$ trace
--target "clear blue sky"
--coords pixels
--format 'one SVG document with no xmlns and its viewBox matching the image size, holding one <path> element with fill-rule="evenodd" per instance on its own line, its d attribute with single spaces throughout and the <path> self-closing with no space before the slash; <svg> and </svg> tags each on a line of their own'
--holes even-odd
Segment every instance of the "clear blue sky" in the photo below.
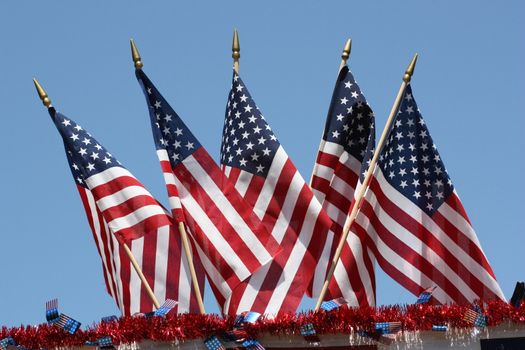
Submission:
<svg viewBox="0 0 525 350">
<path fill-rule="evenodd" d="M 506 296 L 510 297 L 516 280 L 524 279 L 523 181 L 524 157 L 525 46 L 525 3 L 518 1 L 263 1 L 192 1 L 185 5 L 172 1 L 100 1 L 78 2 L 62 1 L 3 1 L 0 5 L 0 95 L 2 120 L 0 143 L 1 160 L 0 243 L 1 256 L 0 325 L 36 324 L 45 321 L 44 301 L 58 296 L 62 310 L 87 325 L 118 311 L 105 291 L 99 258 L 64 155 L 59 136 L 35 93 L 31 79 L 37 76 L 60 111 L 82 124 L 152 191 L 161 201 L 166 202 L 165 190 L 154 149 L 145 102 L 134 75 L 129 49 L 129 38 L 136 39 L 148 74 L 212 155 L 218 158 L 225 105 L 231 77 L 231 41 L 233 27 L 238 28 L 241 41 L 241 75 L 280 140 L 306 179 L 310 176 L 344 42 L 350 36 L 354 43 L 349 65 L 376 114 L 378 126 L 383 126 L 407 65 L 415 51 L 421 54 L 412 83 L 415 97 Z M 378 301 L 382 304 L 412 302 L 415 298 L 380 272 L 378 278 Z M 211 298 L 206 303 L 209 311 L 217 311 Z"/>
</svg>

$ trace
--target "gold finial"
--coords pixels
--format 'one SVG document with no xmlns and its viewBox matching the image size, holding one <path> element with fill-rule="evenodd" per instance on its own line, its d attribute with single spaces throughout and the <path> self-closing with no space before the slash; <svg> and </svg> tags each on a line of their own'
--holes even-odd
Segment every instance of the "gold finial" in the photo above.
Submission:
<svg viewBox="0 0 525 350">
<path fill-rule="evenodd" d="M 232 57 L 234 60 L 234 68 L 237 73 L 239 70 L 240 47 L 238 33 L 236 29 L 234 31 L 232 47 Z"/>
<path fill-rule="evenodd" d="M 141 69 L 143 66 L 143 64 L 141 60 L 141 57 L 133 39 L 130 39 L 131 50 L 132 54 L 133 61 L 136 69 Z"/>
<path fill-rule="evenodd" d="M 406 83 L 409 83 L 414 72 L 415 66 L 418 58 L 418 54 L 416 53 L 413 58 L 406 71 L 403 77 L 403 81 Z"/>
<path fill-rule="evenodd" d="M 352 43 L 352 41 L 350 37 L 346 42 L 341 57 L 344 61 L 348 60 L 348 59 L 350 55 Z"/>
<path fill-rule="evenodd" d="M 39 96 L 44 105 L 48 108 L 52 107 L 51 106 L 51 101 L 48 96 L 46 92 L 36 79 L 35 77 L 33 80 L 33 81 Z"/>
</svg>

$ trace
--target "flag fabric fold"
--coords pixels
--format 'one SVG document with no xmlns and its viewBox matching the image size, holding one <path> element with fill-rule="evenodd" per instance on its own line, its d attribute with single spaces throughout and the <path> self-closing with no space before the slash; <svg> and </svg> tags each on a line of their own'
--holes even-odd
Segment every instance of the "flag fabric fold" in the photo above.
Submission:
<svg viewBox="0 0 525 350">
<path fill-rule="evenodd" d="M 454 303 L 465 304 L 478 300 L 505 299 L 502 292 L 443 163 L 415 101 L 410 84 L 404 93 L 400 106 L 379 159 L 359 213 L 354 224 L 354 229 L 366 238 L 381 268 L 391 277 L 415 295 L 419 295 L 430 285 L 436 286 L 431 297 L 438 303 Z"/>
<path fill-rule="evenodd" d="M 154 140 L 167 188 L 171 208 L 174 212 L 174 216 L 183 215 L 215 295 L 220 305 L 224 305 L 235 287 L 272 259 L 279 249 L 278 245 L 257 216 L 253 212 L 251 208 L 222 173 L 220 168 L 210 156 L 142 70 L 136 70 L 136 76 L 144 92 L 148 106 Z"/>
<path fill-rule="evenodd" d="M 320 294 L 331 261 L 341 237 L 343 229 L 354 201 L 354 197 L 363 180 L 375 146 L 375 122 L 373 113 L 358 85 L 346 64 L 340 71 L 337 79 L 312 175 L 311 186 L 314 193 L 332 220 L 332 230 L 335 235 L 327 238 L 320 261 L 316 268 L 309 294 L 316 297 Z M 370 251 L 356 232 L 350 231 L 324 300 L 343 298 L 352 306 L 375 306 L 375 276 L 374 269 L 375 261 Z"/>
<path fill-rule="evenodd" d="M 127 243 L 158 300 L 162 301 L 169 298 L 178 300 L 176 311 L 180 313 L 198 311 L 198 306 L 191 290 L 191 281 L 186 258 L 181 247 L 180 236 L 173 229 L 171 217 L 135 177 L 119 163 L 117 159 L 102 146 L 78 124 L 50 107 L 50 115 L 62 138 L 70 168 L 83 204 L 90 227 L 101 259 L 104 278 L 107 290 L 123 314 L 146 313 L 154 310 L 154 306 L 124 250 L 122 244 Z"/>
<path fill-rule="evenodd" d="M 282 249 L 281 253 L 271 263 L 266 265 L 233 291 L 228 310 L 229 314 L 233 315 L 245 311 L 255 311 L 263 314 L 272 315 L 287 312 L 295 312 L 311 279 L 331 224 L 331 220 L 325 212 L 279 142 L 258 108 L 240 77 L 234 71 L 231 91 L 228 98 L 221 150 L 221 160 L 223 172 L 265 225 Z"/>
</svg>

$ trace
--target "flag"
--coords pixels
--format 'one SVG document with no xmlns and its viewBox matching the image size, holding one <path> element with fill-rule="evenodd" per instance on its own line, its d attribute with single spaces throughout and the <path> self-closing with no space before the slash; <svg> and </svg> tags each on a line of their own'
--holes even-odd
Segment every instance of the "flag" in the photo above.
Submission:
<svg viewBox="0 0 525 350">
<path fill-rule="evenodd" d="M 172 210 L 183 212 L 184 219 L 195 242 L 197 250 L 207 274 L 210 284 L 219 303 L 223 305 L 235 287 L 263 265 L 270 261 L 278 250 L 278 245 L 249 206 L 224 176 L 219 167 L 167 102 L 142 70 L 136 70 L 136 76 L 143 89 L 149 109 L 154 140 L 166 184 Z"/>
<path fill-rule="evenodd" d="M 177 313 L 198 312 L 198 306 L 191 290 L 191 280 L 186 258 L 180 242 L 180 237 L 174 229 L 170 216 L 134 176 L 125 168 L 79 124 L 50 108 L 51 117 L 62 137 L 69 165 L 84 207 L 102 263 L 102 268 L 107 290 L 125 316 L 139 312 L 145 313 L 155 308 L 123 248 L 121 243 L 126 241 L 158 300 L 174 299 L 179 301 Z"/>
<path fill-rule="evenodd" d="M 240 77 L 234 71 L 231 91 L 228 98 L 221 150 L 221 161 L 224 173 L 239 192 L 247 201 L 283 249 L 272 263 L 265 266 L 233 292 L 229 309 L 231 315 L 248 310 L 274 315 L 285 312 L 295 312 L 311 279 L 331 224 L 331 221 L 286 153 L 262 115 Z"/>
<path fill-rule="evenodd" d="M 475 300 L 505 299 L 459 198 L 413 97 L 411 86 L 408 86 L 402 97 L 402 101 L 387 138 L 354 226 L 355 230 L 367 238 L 369 247 L 373 247 L 378 263 L 387 274 L 415 295 L 419 295 L 429 284 L 437 286 L 432 296 L 439 303 L 469 303 Z"/>
<path fill-rule="evenodd" d="M 390 322 L 379 322 L 375 323 L 375 329 L 377 333 L 382 335 L 385 334 L 394 334 L 400 331 L 401 331 L 402 325 L 400 321 L 394 321 Z"/>
<path fill-rule="evenodd" d="M 432 287 L 425 289 L 418 297 L 416 304 L 425 304 L 429 302 L 432 296 L 432 294 L 435 289 L 435 287 Z"/>
<path fill-rule="evenodd" d="M 476 305 L 475 305 L 471 308 L 467 309 L 464 315 L 463 320 L 468 323 L 477 327 L 486 327 L 487 325 L 487 316 L 483 314 L 481 309 Z"/>
<path fill-rule="evenodd" d="M 358 85 L 346 64 L 340 71 L 337 79 L 312 175 L 311 186 L 314 193 L 332 220 L 332 230 L 335 236 L 327 238 L 320 261 L 316 268 L 309 294 L 313 296 L 319 296 L 331 261 L 341 237 L 344 225 L 352 206 L 354 195 L 363 180 L 375 146 L 375 126 L 374 115 Z M 374 261 L 364 243 L 355 232 L 350 231 L 342 250 L 341 257 L 334 272 L 325 300 L 342 297 L 352 306 L 375 306 L 375 284 Z"/>
</svg>

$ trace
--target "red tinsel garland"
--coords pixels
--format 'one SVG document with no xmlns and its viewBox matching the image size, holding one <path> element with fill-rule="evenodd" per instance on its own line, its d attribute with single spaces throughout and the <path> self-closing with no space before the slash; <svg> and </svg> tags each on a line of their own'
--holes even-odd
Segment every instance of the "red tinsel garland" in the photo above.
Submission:
<svg viewBox="0 0 525 350">
<path fill-rule="evenodd" d="M 44 325 L 12 328 L 3 327 L 0 332 L 0 340 L 11 335 L 19 345 L 32 349 L 37 349 L 84 345 L 86 341 L 94 341 L 105 336 L 111 336 L 114 344 L 138 342 L 145 340 L 162 341 L 185 340 L 204 338 L 232 329 L 233 318 L 223 319 L 216 315 L 203 315 L 186 314 L 182 315 L 169 315 L 164 318 L 124 317 L 114 322 L 96 324 L 85 330 L 79 330 L 74 336 L 55 326 Z M 463 328 L 472 327 L 462 319 L 469 306 L 452 305 L 436 306 L 424 304 L 420 305 L 390 306 L 375 308 L 350 308 L 344 307 L 328 312 L 310 312 L 293 315 L 289 314 L 272 319 L 261 318 L 254 324 L 246 324 L 246 331 L 254 337 L 261 333 L 285 335 L 300 334 L 299 327 L 306 323 L 312 323 L 318 334 L 335 333 L 350 333 L 350 331 L 373 331 L 375 322 L 401 321 L 403 331 L 430 330 L 433 325 L 446 325 L 450 327 Z M 494 326 L 508 321 L 525 324 L 525 303 L 516 308 L 503 301 L 492 301 L 484 305 L 484 311 L 488 318 L 488 326 Z"/>
</svg>

